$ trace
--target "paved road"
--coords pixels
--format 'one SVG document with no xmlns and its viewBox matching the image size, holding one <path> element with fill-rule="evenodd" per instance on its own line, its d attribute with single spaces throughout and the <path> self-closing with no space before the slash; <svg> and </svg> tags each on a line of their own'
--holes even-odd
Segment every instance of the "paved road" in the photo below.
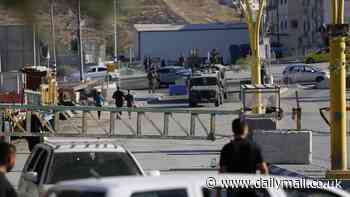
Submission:
<svg viewBox="0 0 350 197">
<path fill-rule="evenodd" d="M 200 169 L 205 170 L 213 169 L 218 163 L 218 157 L 217 153 L 213 153 L 209 154 L 208 151 L 218 151 L 230 138 L 221 138 L 214 142 L 208 141 L 161 140 L 129 139 L 119 139 L 118 143 L 123 144 L 132 151 L 133 151 L 143 167 L 147 170 L 158 169 L 164 171 L 164 173 L 173 173 L 186 172 L 190 170 Z M 313 161 L 311 165 L 301 165 L 297 166 L 291 165 L 281 165 L 280 167 L 309 176 L 323 176 L 326 170 L 329 169 L 329 128 L 320 117 L 318 113 L 318 108 L 324 106 L 328 106 L 328 90 L 305 89 L 296 86 L 292 86 L 287 94 L 285 94 L 282 100 L 282 106 L 286 115 L 284 119 L 279 122 L 279 127 L 288 129 L 293 128 L 294 123 L 291 118 L 291 113 L 292 109 L 295 105 L 294 90 L 299 89 L 303 110 L 303 127 L 313 131 Z M 23 154 L 18 154 L 18 161 L 13 173 L 9 174 L 10 179 L 13 184 L 17 185 L 20 172 L 28 155 L 27 151 L 22 142 L 19 149 Z M 220 134 L 231 135 L 230 122 L 235 117 L 229 116 L 223 116 L 218 118 L 219 124 L 217 124 Z M 220 109 L 239 109 L 241 105 L 237 102 L 232 102 L 223 104 Z M 127 128 L 120 123 L 116 131 L 127 132 Z M 190 118 L 183 116 L 178 116 L 179 121 L 185 123 Z M 154 130 L 149 123 L 145 123 L 145 129 L 154 132 Z M 284 67 L 273 67 L 276 76 Z M 170 132 L 181 132 L 173 124 Z M 163 120 L 159 115 L 153 114 L 151 118 Z M 204 134 L 203 130 L 198 127 L 198 132 Z M 134 114 L 131 121 L 136 119 Z M 162 125 L 161 120 L 156 123 Z M 210 108 L 210 106 L 205 106 L 202 108 Z M 187 107 L 180 105 L 176 107 Z"/>
</svg>

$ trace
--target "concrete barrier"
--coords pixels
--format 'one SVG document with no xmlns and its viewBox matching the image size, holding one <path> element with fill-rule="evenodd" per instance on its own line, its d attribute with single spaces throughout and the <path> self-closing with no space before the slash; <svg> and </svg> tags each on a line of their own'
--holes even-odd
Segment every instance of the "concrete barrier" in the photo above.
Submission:
<svg viewBox="0 0 350 197">
<path fill-rule="evenodd" d="M 268 131 L 256 130 L 253 134 L 253 140 L 261 147 L 265 159 L 268 163 L 277 164 L 310 164 L 312 161 L 312 133 L 313 132 L 309 131 L 272 130 Z"/>
</svg>

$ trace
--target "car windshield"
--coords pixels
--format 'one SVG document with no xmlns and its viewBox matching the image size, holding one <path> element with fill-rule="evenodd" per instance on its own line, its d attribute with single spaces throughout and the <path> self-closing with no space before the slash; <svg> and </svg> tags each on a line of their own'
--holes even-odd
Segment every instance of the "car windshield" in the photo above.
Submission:
<svg viewBox="0 0 350 197">
<path fill-rule="evenodd" d="M 204 77 L 202 78 L 195 78 L 190 80 L 191 87 L 192 86 L 208 86 L 217 85 L 217 78 L 213 77 Z"/>
<path fill-rule="evenodd" d="M 111 152 L 76 152 L 72 153 L 59 153 L 55 154 L 51 167 L 51 171 L 49 175 L 47 183 L 50 184 L 54 184 L 61 181 L 88 178 L 96 176 L 106 177 L 115 176 L 136 175 L 140 175 L 141 173 L 135 163 L 127 153 Z"/>
</svg>

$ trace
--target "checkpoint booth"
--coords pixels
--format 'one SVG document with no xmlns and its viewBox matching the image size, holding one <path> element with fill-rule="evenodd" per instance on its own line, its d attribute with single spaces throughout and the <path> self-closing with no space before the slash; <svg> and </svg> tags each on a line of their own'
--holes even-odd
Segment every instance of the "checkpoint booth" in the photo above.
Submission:
<svg viewBox="0 0 350 197">
<path fill-rule="evenodd" d="M 259 85 L 245 84 L 241 84 L 240 91 L 240 96 L 242 104 L 242 112 L 248 114 L 252 111 L 256 101 L 255 100 L 255 96 L 256 94 L 260 94 L 263 107 L 264 115 L 266 117 L 268 116 L 277 120 L 278 120 L 282 119 L 283 113 L 283 111 L 281 107 L 281 100 L 280 96 L 281 88 L 280 86 L 271 84 Z"/>
</svg>

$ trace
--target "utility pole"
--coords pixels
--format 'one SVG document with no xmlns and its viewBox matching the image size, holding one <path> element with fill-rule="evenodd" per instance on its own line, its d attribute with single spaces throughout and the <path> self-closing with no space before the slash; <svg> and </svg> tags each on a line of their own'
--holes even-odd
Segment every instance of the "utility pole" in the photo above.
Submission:
<svg viewBox="0 0 350 197">
<path fill-rule="evenodd" d="M 331 137 L 331 169 L 326 173 L 327 178 L 342 179 L 350 179 L 350 172 L 348 171 L 347 154 L 347 114 L 346 107 L 347 109 L 346 94 L 346 54 L 345 56 L 346 44 L 345 40 L 349 30 L 348 25 L 344 24 L 344 0 L 331 0 L 332 19 L 332 23 L 329 27 L 328 30 L 330 34 L 330 87 L 331 87 L 330 94 Z"/>
<path fill-rule="evenodd" d="M 263 11 L 266 5 L 266 0 L 260 0 L 259 3 L 259 8 L 256 12 L 252 8 L 251 1 L 249 0 L 240 0 L 240 3 L 243 10 L 244 11 L 248 26 L 248 28 L 250 36 L 250 45 L 252 52 L 253 64 L 252 62 L 251 68 L 251 72 L 252 84 L 257 85 L 261 85 L 261 62 L 259 46 L 260 36 L 261 20 L 262 22 Z M 253 106 L 253 112 L 257 114 L 262 114 L 263 110 L 261 94 L 259 92 L 255 94 L 255 106 Z"/>
<path fill-rule="evenodd" d="M 36 42 L 36 37 L 37 39 L 36 32 L 36 26 L 37 25 L 33 24 L 33 66 L 36 67 L 37 65 L 37 53 L 36 49 L 37 51 Z M 1 68 L 1 63 L 0 66 Z"/>
<path fill-rule="evenodd" d="M 50 4 L 50 8 L 51 24 L 51 39 L 52 45 L 51 43 L 53 57 L 54 63 L 53 67 L 53 71 L 56 75 L 57 58 L 56 60 L 56 44 L 55 29 L 54 12 L 54 6 L 55 0 L 51 0 Z"/>
<path fill-rule="evenodd" d="M 117 33 L 118 29 L 117 24 L 118 21 L 117 20 L 118 6 L 119 8 L 118 4 L 118 0 L 114 0 L 114 10 L 113 14 L 114 18 L 113 16 L 114 30 L 114 62 L 117 63 L 118 61 L 118 37 Z"/>
<path fill-rule="evenodd" d="M 78 0 L 77 15 L 78 13 L 77 19 L 78 17 L 78 29 L 77 33 L 78 41 L 78 48 L 80 60 L 80 81 L 84 81 L 84 64 L 83 49 L 83 45 L 81 35 L 82 31 L 81 33 L 81 2 L 82 1 Z"/>
</svg>

